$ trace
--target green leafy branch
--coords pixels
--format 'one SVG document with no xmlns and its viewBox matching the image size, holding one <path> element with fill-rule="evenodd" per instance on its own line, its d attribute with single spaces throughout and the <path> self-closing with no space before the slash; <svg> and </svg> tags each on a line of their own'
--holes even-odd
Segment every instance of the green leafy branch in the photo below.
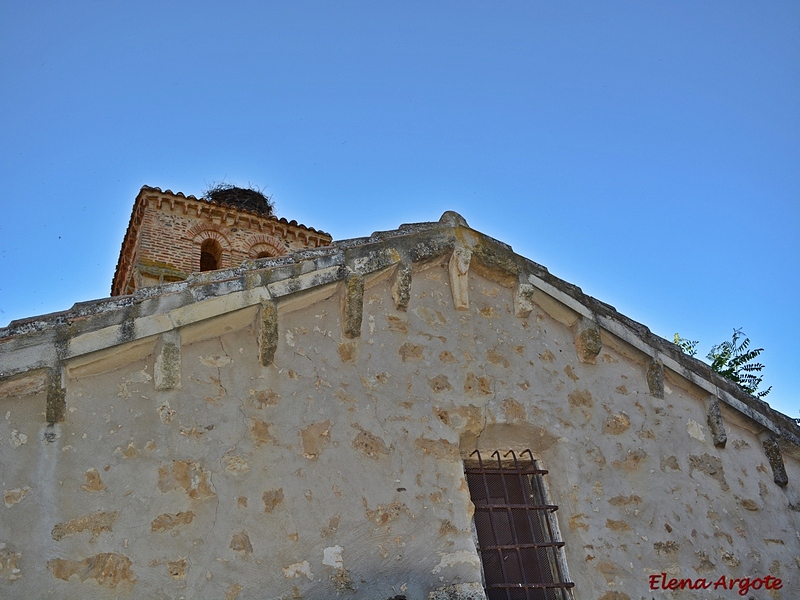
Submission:
<svg viewBox="0 0 800 600">
<path fill-rule="evenodd" d="M 770 393 L 772 386 L 762 391 L 757 391 L 763 380 L 761 373 L 765 366 L 756 360 L 763 351 L 763 348 L 750 349 L 750 340 L 740 329 L 733 329 L 732 339 L 713 346 L 706 357 L 713 371 L 736 383 L 747 392 L 759 398 L 763 398 Z M 682 338 L 677 332 L 672 340 L 683 352 L 692 357 L 696 356 L 698 341 Z"/>
</svg>

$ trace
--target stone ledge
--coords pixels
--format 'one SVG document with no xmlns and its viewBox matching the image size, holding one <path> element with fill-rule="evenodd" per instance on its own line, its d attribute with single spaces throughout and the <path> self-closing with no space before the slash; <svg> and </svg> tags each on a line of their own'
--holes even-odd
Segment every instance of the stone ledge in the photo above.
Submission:
<svg viewBox="0 0 800 600">
<path fill-rule="evenodd" d="M 459 215 L 446 213 L 440 221 L 401 225 L 398 230 L 374 233 L 369 237 L 341 241 L 322 248 L 302 250 L 286 256 L 245 261 L 240 267 L 193 274 L 185 281 L 143 288 L 132 295 L 77 303 L 70 310 L 14 321 L 0 331 L 0 377 L 5 379 L 28 370 L 54 366 L 59 360 L 127 340 L 134 328 L 150 335 L 207 317 L 210 304 L 201 308 L 208 300 L 228 298 L 239 294 L 252 295 L 245 304 L 251 306 L 265 298 L 284 297 L 344 279 L 347 270 L 365 276 L 402 263 L 410 266 L 450 254 L 458 246 L 470 251 L 481 271 L 497 271 L 499 277 L 531 285 L 551 298 L 574 316 L 593 320 L 601 327 L 706 391 L 771 432 L 800 455 L 800 428 L 793 419 L 774 410 L 765 402 L 748 394 L 734 383 L 724 379 L 703 362 L 687 355 L 672 343 L 654 334 L 645 326 L 619 313 L 611 306 L 583 293 L 582 289 L 556 277 L 541 265 L 514 253 L 510 246 L 469 228 Z M 180 309 L 184 314 L 197 314 L 188 321 L 182 318 L 163 323 L 163 315 Z M 269 292 L 251 294 L 264 285 Z M 398 308 L 403 309 L 403 298 L 400 294 Z M 155 326 L 143 327 L 149 321 Z"/>
</svg>

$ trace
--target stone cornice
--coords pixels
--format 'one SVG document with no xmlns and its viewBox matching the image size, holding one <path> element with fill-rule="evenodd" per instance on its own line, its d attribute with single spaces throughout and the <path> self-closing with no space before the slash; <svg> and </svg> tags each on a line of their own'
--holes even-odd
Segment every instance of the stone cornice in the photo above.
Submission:
<svg viewBox="0 0 800 600">
<path fill-rule="evenodd" d="M 613 307 L 587 295 L 578 287 L 552 275 L 545 267 L 514 253 L 510 246 L 471 229 L 456 213 L 446 213 L 439 222 L 407 224 L 394 231 L 377 232 L 368 237 L 336 242 L 329 246 L 296 252 L 276 258 L 249 260 L 235 268 L 192 274 L 184 281 L 139 289 L 135 294 L 76 304 L 68 311 L 14 321 L 0 331 L 0 383 L 59 366 L 80 356 L 140 340 L 219 315 L 281 301 L 336 283 L 363 286 L 369 279 L 394 269 L 396 281 L 404 281 L 396 295 L 397 308 L 404 310 L 412 269 L 434 260 L 451 260 L 451 289 L 456 307 L 469 305 L 468 289 L 455 281 L 471 269 L 513 290 L 516 316 L 523 319 L 534 302 L 557 320 L 583 335 L 588 329 L 588 339 L 615 339 L 646 359 L 662 382 L 664 368 L 695 386 L 697 396 L 706 392 L 753 423 L 756 428 L 779 439 L 788 451 L 800 457 L 800 429 L 795 421 L 711 370 L 708 365 L 683 353 L 676 345 L 652 333 L 647 327 L 617 312 Z M 588 351 L 584 357 L 591 363 L 595 356 Z M 357 327 L 350 334 L 358 335 Z"/>
</svg>

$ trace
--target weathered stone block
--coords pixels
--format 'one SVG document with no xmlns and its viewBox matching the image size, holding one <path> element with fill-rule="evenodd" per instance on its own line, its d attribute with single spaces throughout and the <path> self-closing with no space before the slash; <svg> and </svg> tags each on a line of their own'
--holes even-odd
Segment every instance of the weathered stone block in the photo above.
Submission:
<svg viewBox="0 0 800 600">
<path fill-rule="evenodd" d="M 263 301 L 261 304 L 260 319 L 259 342 L 259 358 L 262 366 L 268 366 L 272 364 L 277 347 L 278 341 L 278 313 L 276 304 L 272 301 Z"/>
<path fill-rule="evenodd" d="M 154 382 L 157 390 L 179 389 L 181 386 L 181 361 L 180 334 L 178 330 L 172 330 L 162 334 L 161 349 L 155 360 L 154 371 Z"/>
<path fill-rule="evenodd" d="M 116 553 L 101 553 L 82 560 L 75 560 L 55 558 L 47 562 L 47 568 L 51 571 L 53 576 L 68 582 L 71 577 L 77 575 L 78 579 L 82 582 L 88 579 L 94 579 L 97 585 L 109 587 L 113 589 L 120 585 L 129 585 L 136 582 L 131 560 L 126 556 Z"/>
<path fill-rule="evenodd" d="M 773 479 L 776 484 L 781 487 L 787 486 L 788 482 L 788 478 L 780 448 L 776 439 L 770 436 L 763 441 L 763 447 L 773 472 Z"/>
<path fill-rule="evenodd" d="M 517 318 L 527 318 L 534 308 L 533 298 L 535 291 L 535 287 L 530 283 L 518 281 L 515 287 L 513 299 L 514 305 L 514 313 Z"/>
<path fill-rule="evenodd" d="M 466 310 L 469 308 L 468 285 L 468 274 L 472 253 L 470 249 L 462 246 L 457 246 L 454 250 L 449 263 L 449 268 L 450 284 L 455 310 Z"/>
<path fill-rule="evenodd" d="M 343 305 L 343 318 L 342 323 L 344 336 L 348 338 L 355 338 L 361 336 L 361 329 L 363 309 L 364 281 L 363 276 L 353 272 L 350 272 L 345 281 L 345 289 Z"/>
<path fill-rule="evenodd" d="M 711 395 L 706 399 L 707 409 L 707 422 L 713 437 L 714 445 L 719 448 L 724 448 L 727 441 L 727 433 L 724 426 L 718 400 L 716 396 Z"/>
<path fill-rule="evenodd" d="M 410 261 L 402 261 L 397 267 L 394 274 L 391 286 L 391 291 L 396 309 L 406 311 L 409 304 L 412 278 L 412 267 Z"/>
<path fill-rule="evenodd" d="M 663 399 L 664 397 L 664 378 L 663 363 L 655 358 L 649 364 L 646 377 L 650 393 L 653 397 Z"/>
<path fill-rule="evenodd" d="M 440 218 L 439 222 L 445 224 L 449 225 L 453 227 L 468 227 L 467 220 L 457 212 L 448 210 L 444 212 Z"/>
<path fill-rule="evenodd" d="M 601 333 L 598 325 L 589 319 L 581 318 L 574 327 L 575 336 L 574 342 L 578 357 L 582 363 L 595 364 L 595 360 L 602 349 Z"/>
<path fill-rule="evenodd" d="M 62 367 L 57 367 L 50 370 L 47 376 L 46 409 L 46 419 L 49 424 L 53 424 L 64 420 L 66 405 L 66 388 L 63 380 Z"/>
</svg>

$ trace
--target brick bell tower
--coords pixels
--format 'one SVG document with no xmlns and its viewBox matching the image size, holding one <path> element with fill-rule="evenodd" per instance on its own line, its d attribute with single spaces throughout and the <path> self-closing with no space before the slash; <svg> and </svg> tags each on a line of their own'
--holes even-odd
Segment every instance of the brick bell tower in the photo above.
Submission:
<svg viewBox="0 0 800 600">
<path fill-rule="evenodd" d="M 136 198 L 127 230 L 124 238 L 111 289 L 112 296 L 129 294 L 140 288 L 186 279 L 191 273 L 239 266 L 244 260 L 279 256 L 295 251 L 329 245 L 332 239 L 327 233 L 275 216 L 271 201 L 259 191 L 220 184 L 200 198 L 144 186 Z"/>
</svg>

